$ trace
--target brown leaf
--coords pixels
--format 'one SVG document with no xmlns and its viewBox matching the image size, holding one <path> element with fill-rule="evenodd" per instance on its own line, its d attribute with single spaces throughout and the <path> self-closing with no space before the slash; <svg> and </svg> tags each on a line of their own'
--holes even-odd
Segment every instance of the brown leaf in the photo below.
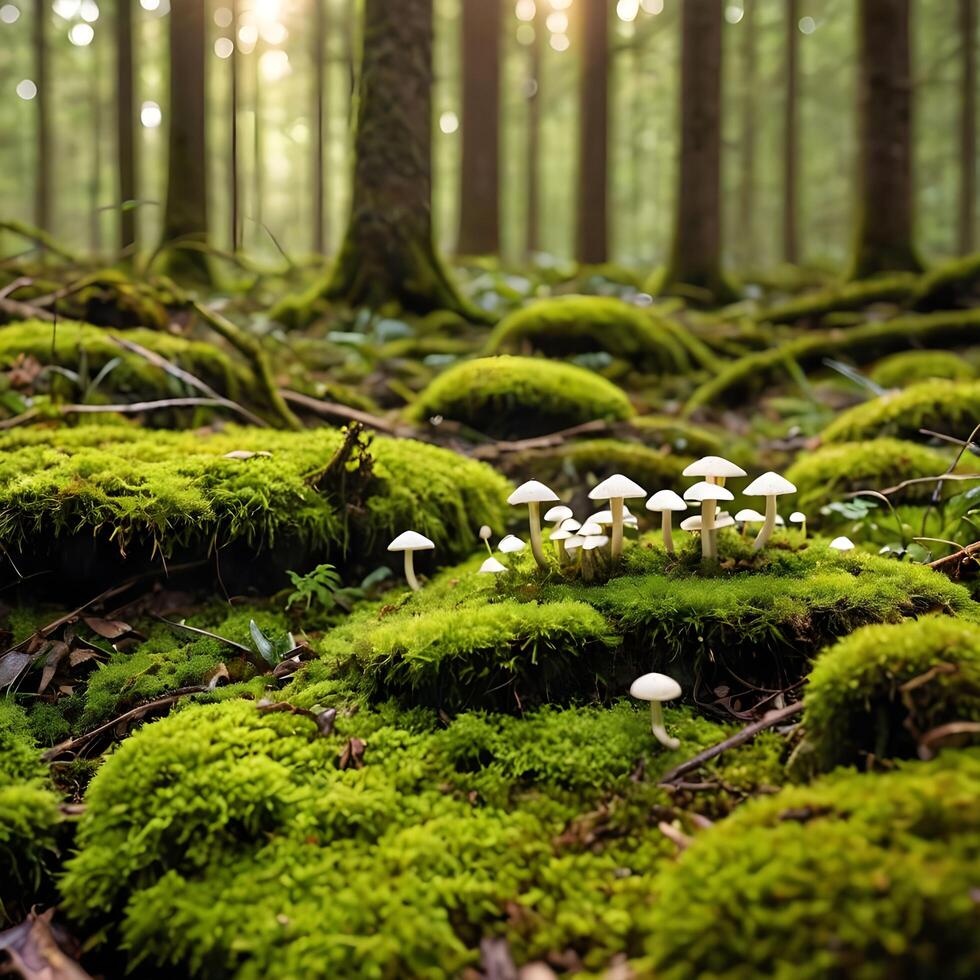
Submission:
<svg viewBox="0 0 980 980">
<path fill-rule="evenodd" d="M 108 620 L 97 617 L 84 617 L 84 621 L 87 626 L 100 636 L 106 639 L 112 640 L 131 632 L 132 627 L 128 624 L 119 620 Z"/>
<path fill-rule="evenodd" d="M 342 770 L 352 767 L 358 769 L 363 767 L 363 758 L 366 747 L 366 743 L 362 740 L 358 738 L 350 738 L 341 753 L 339 761 L 339 768 Z"/>
<path fill-rule="evenodd" d="M 226 681 L 230 680 L 230 675 L 226 665 L 222 661 L 206 674 L 203 682 L 205 687 L 209 690 L 214 690 L 222 680 Z"/>
<path fill-rule="evenodd" d="M 16 651 L 9 651 L 0 658 L 0 689 L 11 686 L 29 666 L 33 659 L 33 654 Z"/>
<path fill-rule="evenodd" d="M 25 980 L 91 980 L 90 975 L 80 967 L 67 950 L 71 940 L 60 927 L 52 924 L 54 909 L 39 915 L 32 914 L 19 925 L 0 934 L 0 953 L 5 953 L 10 963 L 0 962 L 3 972 L 15 972 Z"/>
<path fill-rule="evenodd" d="M 60 641 L 53 641 L 50 646 L 45 661 L 37 694 L 41 694 L 49 686 L 57 671 L 61 661 L 69 652 L 68 644 Z"/>
<path fill-rule="evenodd" d="M 98 652 L 90 648 L 79 648 L 71 651 L 69 657 L 69 666 L 75 667 L 90 660 L 99 656 Z"/>
</svg>

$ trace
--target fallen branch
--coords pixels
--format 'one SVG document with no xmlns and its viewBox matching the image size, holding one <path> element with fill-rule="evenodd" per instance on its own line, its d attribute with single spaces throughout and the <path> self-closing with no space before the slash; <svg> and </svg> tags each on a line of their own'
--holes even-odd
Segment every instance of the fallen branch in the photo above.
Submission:
<svg viewBox="0 0 980 980">
<path fill-rule="evenodd" d="M 267 700 L 257 702 L 257 709 L 262 713 L 288 713 L 311 719 L 317 727 L 319 734 L 325 737 L 333 733 L 337 712 L 335 708 L 328 708 L 318 713 L 292 704 L 285 701 L 278 702 Z"/>
<path fill-rule="evenodd" d="M 305 394 L 287 389 L 280 389 L 280 393 L 285 401 L 306 409 L 318 415 L 344 422 L 357 421 L 365 426 L 392 435 L 406 437 L 425 438 L 422 434 L 412 426 L 391 421 L 361 410 L 338 403 L 321 400 Z"/>
<path fill-rule="evenodd" d="M 27 303 L 4 297 L 0 299 L 0 311 L 13 319 L 22 320 L 38 319 L 48 322 L 55 322 L 55 316 L 51 313 Z"/>
<path fill-rule="evenodd" d="M 980 541 L 977 541 L 952 554 L 928 563 L 929 567 L 948 575 L 958 575 L 963 564 L 967 561 L 980 562 Z M 953 571 L 947 571 L 946 565 L 953 565 Z"/>
<path fill-rule="evenodd" d="M 7 232 L 24 238 L 70 263 L 79 264 L 79 257 L 62 245 L 49 233 L 39 228 L 18 220 L 5 220 L 0 222 L 0 232 Z"/>
<path fill-rule="evenodd" d="M 876 492 L 882 495 L 887 496 L 902 491 L 910 486 L 933 483 L 940 483 L 948 480 L 957 481 L 975 481 L 980 480 L 980 473 L 961 474 L 953 473 L 945 473 L 937 476 L 914 478 L 902 481 L 894 486 Z M 847 494 L 848 497 L 855 497 L 870 492 L 868 491 L 858 491 Z"/>
<path fill-rule="evenodd" d="M 500 440 L 474 449 L 471 455 L 475 458 L 490 460 L 505 454 L 556 447 L 561 445 L 569 439 L 582 435 L 590 435 L 609 434 L 616 431 L 616 425 L 605 420 L 596 419 L 545 435 L 514 441 Z"/>
<path fill-rule="evenodd" d="M 920 760 L 927 761 L 935 756 L 935 748 L 937 744 L 948 738 L 964 735 L 980 735 L 980 722 L 952 722 L 932 729 L 924 734 L 919 741 L 918 748 L 918 753 Z"/>
</svg>

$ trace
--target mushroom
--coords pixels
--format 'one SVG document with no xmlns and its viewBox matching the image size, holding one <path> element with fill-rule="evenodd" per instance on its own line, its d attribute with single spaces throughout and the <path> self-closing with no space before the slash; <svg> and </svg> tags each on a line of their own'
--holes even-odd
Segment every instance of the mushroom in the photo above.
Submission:
<svg viewBox="0 0 980 980">
<path fill-rule="evenodd" d="M 492 535 L 492 531 L 491 527 L 487 525 L 482 525 L 479 531 L 479 536 L 486 546 L 488 553 L 492 556 L 492 549 L 489 542 Z"/>
<path fill-rule="evenodd" d="M 583 577 L 588 581 L 592 580 L 595 569 L 595 562 L 592 557 L 591 552 L 602 548 L 609 543 L 610 539 L 607 535 L 601 533 L 584 537 L 582 545 L 582 569 Z"/>
<path fill-rule="evenodd" d="M 597 535 L 601 535 L 604 533 L 602 525 L 591 520 L 587 520 L 578 530 L 578 534 L 584 537 Z"/>
<path fill-rule="evenodd" d="M 633 481 L 621 474 L 613 474 L 590 491 L 589 498 L 593 500 L 608 500 L 612 515 L 611 556 L 614 560 L 619 557 L 622 551 L 623 533 L 624 503 L 625 499 L 646 497 L 646 491 Z"/>
<path fill-rule="evenodd" d="M 532 552 L 537 563 L 541 569 L 547 570 L 548 565 L 543 551 L 540 520 L 540 504 L 544 502 L 551 502 L 560 500 L 556 494 L 540 482 L 532 480 L 526 482 L 520 486 L 509 496 L 508 501 L 509 505 L 528 505 L 530 535 Z"/>
<path fill-rule="evenodd" d="M 523 550 L 526 546 L 523 540 L 514 535 L 507 535 L 498 543 L 498 550 L 503 554 L 517 553 Z"/>
<path fill-rule="evenodd" d="M 589 551 L 603 547 L 608 544 L 610 539 L 607 535 L 602 534 L 586 537 L 582 545 L 583 551 Z"/>
<path fill-rule="evenodd" d="M 559 527 L 560 530 L 566 530 L 573 533 L 577 532 L 582 524 L 573 518 L 569 518 L 562 521 Z"/>
<path fill-rule="evenodd" d="M 420 585 L 415 575 L 413 561 L 413 556 L 415 551 L 435 549 L 434 542 L 417 532 L 409 530 L 398 535 L 388 546 L 387 551 L 392 552 L 404 552 L 404 570 L 407 583 L 413 591 L 419 591 Z"/>
<path fill-rule="evenodd" d="M 677 681 L 664 674 L 653 672 L 638 677 L 630 687 L 630 695 L 639 700 L 644 700 L 650 702 L 651 718 L 651 729 L 654 736 L 661 744 L 670 749 L 677 749 L 680 745 L 679 740 L 668 735 L 665 728 L 662 707 L 663 702 L 673 700 L 681 695 L 682 690 Z"/>
<path fill-rule="evenodd" d="M 765 520 L 761 529 L 753 544 L 754 550 L 759 550 L 764 547 L 770 538 L 777 520 L 776 503 L 777 496 L 796 492 L 796 487 L 784 478 L 774 472 L 770 471 L 763 474 L 750 483 L 744 490 L 746 496 L 762 496 L 766 498 Z"/>
<path fill-rule="evenodd" d="M 688 488 L 684 493 L 684 500 L 701 502 L 701 520 L 700 524 L 702 553 L 702 558 L 709 559 L 717 557 L 714 535 L 716 503 L 720 500 L 734 500 L 733 493 L 719 484 L 702 481 Z"/>
<path fill-rule="evenodd" d="M 806 523 L 806 515 L 800 511 L 791 512 L 789 519 L 791 523 L 800 525 L 803 538 L 805 539 L 807 534 Z"/>
<path fill-rule="evenodd" d="M 674 552 L 672 533 L 672 512 L 687 510 L 687 505 L 681 496 L 671 490 L 662 490 L 655 493 L 646 503 L 646 509 L 652 512 L 661 514 L 662 522 L 662 532 L 664 548 L 669 554 Z"/>
<path fill-rule="evenodd" d="M 557 527 L 565 520 L 573 517 L 573 512 L 571 508 L 565 505 L 558 505 L 549 509 L 544 515 L 544 520 L 554 523 Z"/>
<path fill-rule="evenodd" d="M 564 541 L 566 553 L 576 550 L 582 547 L 587 539 L 584 537 L 577 535 L 573 535 Z"/>
<path fill-rule="evenodd" d="M 490 557 L 483 561 L 479 570 L 480 574 L 494 574 L 506 572 L 507 568 L 501 562 L 491 555 Z"/>
<path fill-rule="evenodd" d="M 832 549 L 842 552 L 853 550 L 855 547 L 854 543 L 846 536 L 840 536 L 835 538 L 830 542 L 829 547 Z"/>
<path fill-rule="evenodd" d="M 724 486 L 725 480 L 729 478 L 745 476 L 747 472 L 730 461 L 718 456 L 706 456 L 688 465 L 683 471 L 683 475 L 688 477 L 693 476 L 700 477 L 707 482 Z"/>
<path fill-rule="evenodd" d="M 565 548 L 565 542 L 573 536 L 574 532 L 560 527 L 549 534 L 549 540 L 555 542 L 560 565 L 563 564 L 567 559 Z"/>
</svg>

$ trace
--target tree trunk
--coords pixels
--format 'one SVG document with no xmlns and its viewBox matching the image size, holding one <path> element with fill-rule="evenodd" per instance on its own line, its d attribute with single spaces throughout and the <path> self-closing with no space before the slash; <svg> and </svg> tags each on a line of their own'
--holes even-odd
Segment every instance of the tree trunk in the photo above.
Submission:
<svg viewBox="0 0 980 980">
<path fill-rule="evenodd" d="M 170 61 L 168 161 L 168 182 L 163 228 L 163 243 L 174 246 L 167 256 L 167 269 L 174 274 L 210 281 L 209 265 L 205 253 L 197 248 L 179 248 L 181 243 L 204 245 L 208 236 L 205 107 L 205 5 L 198 0 L 171 0 L 170 29 Z"/>
<path fill-rule="evenodd" d="M 534 36 L 530 46 L 528 74 L 526 85 L 528 107 L 525 175 L 526 185 L 526 207 L 525 252 L 528 259 L 540 249 L 540 199 L 538 186 L 540 151 L 540 121 L 542 58 L 542 38 L 545 27 L 543 17 L 537 13 L 534 25 Z"/>
<path fill-rule="evenodd" d="M 681 10 L 680 155 L 678 169 L 678 187 L 672 252 L 659 288 L 662 292 L 675 293 L 706 304 L 728 300 L 732 292 L 721 271 L 721 197 L 720 174 L 721 150 L 722 6 L 722 0 L 684 0 Z"/>
<path fill-rule="evenodd" d="M 757 135 L 756 114 L 757 54 L 756 8 L 758 0 L 743 0 L 743 18 L 739 25 L 741 36 L 741 70 L 742 80 L 740 162 L 739 168 L 740 190 L 738 205 L 737 254 L 742 268 L 759 265 L 756 232 L 756 202 L 755 197 L 756 179 Z M 796 0 L 787 0 L 791 5 Z"/>
<path fill-rule="evenodd" d="M 92 59 L 92 68 L 89 81 L 90 87 L 89 92 L 92 116 L 92 138 L 93 154 L 89 188 L 90 200 L 89 208 L 90 212 L 90 248 L 93 255 L 98 256 L 102 250 L 101 229 L 102 221 L 101 200 L 103 133 L 102 89 L 103 57 L 102 53 L 101 32 L 97 32 L 90 48 Z"/>
<path fill-rule="evenodd" d="M 858 220 L 852 278 L 862 278 L 883 272 L 905 270 L 918 271 L 921 267 L 913 245 L 912 99 L 910 39 L 910 0 L 858 0 L 859 79 L 858 84 L 860 157 L 858 180 Z"/>
<path fill-rule="evenodd" d="M 470 255 L 492 255 L 500 251 L 499 165 L 500 95 L 500 44 L 502 24 L 502 0 L 462 0 L 462 145 L 458 253 Z"/>
<path fill-rule="evenodd" d="M 364 0 L 355 146 L 355 161 L 350 220 L 341 249 L 324 294 L 352 305 L 364 305 L 375 308 L 394 301 L 411 310 L 452 309 L 481 320 L 486 317 L 462 298 L 434 247 L 431 214 L 431 166 L 432 0 Z"/>
<path fill-rule="evenodd" d="M 326 231 L 325 225 L 326 215 L 324 185 L 324 168 L 326 77 L 325 49 L 328 30 L 326 0 L 313 0 L 312 60 L 313 66 L 313 103 L 314 139 L 312 164 L 313 204 L 312 244 L 315 252 L 322 255 L 325 251 Z"/>
<path fill-rule="evenodd" d="M 782 236 L 784 261 L 795 264 L 799 261 L 798 230 L 798 89 L 799 67 L 799 9 L 798 0 L 786 0 L 785 50 L 785 92 L 783 126 L 783 216 Z"/>
<path fill-rule="evenodd" d="M 229 152 L 230 212 L 230 224 L 232 252 L 238 252 L 242 246 L 242 225 L 240 213 L 240 197 L 241 191 L 239 167 L 239 120 L 241 69 L 241 56 L 238 44 L 238 33 L 240 21 L 240 0 L 232 0 L 231 5 L 232 17 L 229 29 L 229 37 L 233 45 L 230 61 L 230 119 Z"/>
<path fill-rule="evenodd" d="M 605 262 L 608 256 L 607 227 L 608 81 L 608 25 L 609 13 L 607 0 L 581 0 L 582 58 L 579 87 L 579 135 L 577 193 L 576 256 L 580 263 L 595 264 Z"/>
<path fill-rule="evenodd" d="M 131 0 L 116 0 L 115 16 L 116 38 L 116 140 L 119 206 L 119 249 L 126 258 L 136 249 L 136 220 L 137 214 L 134 203 L 138 197 L 135 129 L 136 119 L 134 84 L 132 12 Z"/>
<path fill-rule="evenodd" d="M 960 168 L 958 248 L 961 254 L 967 254 L 975 250 L 976 198 L 976 115 L 977 110 L 976 87 L 976 0 L 959 0 L 958 12 L 962 49 L 961 103 L 960 110 Z"/>
<path fill-rule="evenodd" d="M 34 211 L 34 223 L 40 229 L 52 232 L 51 190 L 52 157 L 50 118 L 51 102 L 49 88 L 47 38 L 47 23 L 49 15 L 48 0 L 34 0 L 32 38 L 34 69 L 34 79 L 37 89 L 35 98 L 36 122 L 36 165 Z"/>
</svg>

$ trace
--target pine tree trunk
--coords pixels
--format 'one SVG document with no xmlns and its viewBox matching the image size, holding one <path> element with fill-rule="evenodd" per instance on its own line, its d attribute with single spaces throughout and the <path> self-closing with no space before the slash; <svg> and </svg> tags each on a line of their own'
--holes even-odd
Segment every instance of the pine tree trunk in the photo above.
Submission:
<svg viewBox="0 0 980 980">
<path fill-rule="evenodd" d="M 525 254 L 528 259 L 540 250 L 540 198 L 539 194 L 540 124 L 542 57 L 542 38 L 545 27 L 543 17 L 538 13 L 534 25 L 534 37 L 530 46 L 527 85 L 527 100 L 528 104 L 526 158 L 525 166 L 526 200 Z"/>
<path fill-rule="evenodd" d="M 958 12 L 962 49 L 961 103 L 960 110 L 960 170 L 958 248 L 961 254 L 971 253 L 976 247 L 975 231 L 976 225 L 976 166 L 977 162 L 976 147 L 977 130 L 976 121 L 977 106 L 976 91 L 977 78 L 976 65 L 976 0 L 959 0 Z"/>
<path fill-rule="evenodd" d="M 462 147 L 460 201 L 460 218 L 457 252 L 469 255 L 491 255 L 498 253 L 500 243 L 499 194 L 500 64 L 500 45 L 502 22 L 502 0 L 462 0 Z"/>
<path fill-rule="evenodd" d="M 238 33 L 240 21 L 240 0 L 231 0 L 232 19 L 229 29 L 229 36 L 233 45 L 230 61 L 230 123 L 229 146 L 230 218 L 231 246 L 234 253 L 242 248 L 242 225 L 240 213 L 240 203 L 241 187 L 239 168 L 239 116 L 241 73 L 241 56 L 238 44 Z"/>
<path fill-rule="evenodd" d="M 204 243 L 208 239 L 205 104 L 205 5 L 198 0 L 171 0 L 170 29 L 170 62 L 168 162 L 168 179 L 163 231 L 163 244 Z M 196 248 L 177 248 L 170 249 L 167 259 L 167 267 L 170 273 L 210 281 L 209 264 L 204 253 Z"/>
<path fill-rule="evenodd" d="M 605 263 L 608 257 L 607 226 L 608 80 L 608 26 L 609 12 L 607 0 L 579 0 L 581 9 L 582 58 L 579 85 L 579 131 L 577 192 L 576 257 L 583 264 Z"/>
<path fill-rule="evenodd" d="M 757 52 L 756 9 L 758 0 L 744 0 L 742 20 L 739 25 L 742 43 L 741 47 L 742 79 L 740 162 L 739 168 L 740 188 L 738 207 L 737 251 L 742 269 L 759 265 L 757 251 L 755 190 L 756 186 L 757 130 L 756 118 Z"/>
<path fill-rule="evenodd" d="M 799 9 L 798 0 L 786 0 L 785 51 L 785 91 L 783 125 L 783 216 L 782 229 L 783 257 L 785 261 L 794 264 L 799 261 L 798 229 L 798 89 L 799 67 Z"/>
<path fill-rule="evenodd" d="M 136 209 L 130 202 L 135 202 L 138 196 L 137 183 L 136 140 L 135 129 L 136 117 L 134 85 L 132 0 L 116 0 L 115 12 L 116 44 L 116 140 L 119 210 L 119 247 L 124 256 L 128 256 L 134 251 L 136 243 Z"/>
<path fill-rule="evenodd" d="M 36 165 L 34 211 L 34 224 L 42 230 L 53 231 L 52 224 L 51 192 L 52 154 L 50 116 L 51 103 L 49 87 L 47 37 L 47 23 L 49 15 L 49 6 L 47 0 L 35 0 L 33 11 L 32 41 L 34 69 L 34 79 L 37 89 L 35 98 L 36 126 Z"/>
<path fill-rule="evenodd" d="M 102 222 L 101 200 L 103 133 L 102 88 L 103 57 L 101 32 L 97 32 L 90 48 L 92 60 L 92 68 L 89 81 L 90 87 L 89 93 L 92 116 L 92 144 L 93 148 L 92 167 L 89 186 L 90 202 L 89 206 L 90 216 L 90 248 L 93 255 L 98 256 L 102 248 L 101 226 Z"/>
<path fill-rule="evenodd" d="M 859 77 L 858 84 L 860 157 L 858 180 L 858 221 L 852 277 L 861 278 L 889 271 L 921 269 L 913 244 L 912 114 L 912 91 L 910 37 L 910 0 L 858 0 Z"/>
<path fill-rule="evenodd" d="M 431 212 L 431 162 L 432 0 L 365 0 L 363 11 L 363 44 L 359 77 L 354 170 L 351 212 L 345 238 L 325 291 L 327 297 L 375 308 L 394 301 L 411 310 L 451 309 L 482 320 L 486 318 L 462 298 L 434 247 Z"/>
<path fill-rule="evenodd" d="M 731 290 L 721 271 L 721 187 L 720 182 L 721 140 L 722 14 L 722 0 L 684 0 L 681 10 L 680 158 L 678 168 L 678 192 L 675 210 L 673 246 L 667 268 L 659 287 L 662 292 L 676 293 L 704 303 L 720 302 L 730 298 Z"/>
<path fill-rule="evenodd" d="M 313 189 L 312 242 L 314 251 L 319 254 L 325 253 L 326 227 L 326 214 L 324 184 L 325 110 L 326 92 L 325 48 L 328 29 L 326 0 L 313 0 L 312 60 L 313 66 L 313 113 L 314 129 L 313 140 L 312 179 Z"/>
</svg>

